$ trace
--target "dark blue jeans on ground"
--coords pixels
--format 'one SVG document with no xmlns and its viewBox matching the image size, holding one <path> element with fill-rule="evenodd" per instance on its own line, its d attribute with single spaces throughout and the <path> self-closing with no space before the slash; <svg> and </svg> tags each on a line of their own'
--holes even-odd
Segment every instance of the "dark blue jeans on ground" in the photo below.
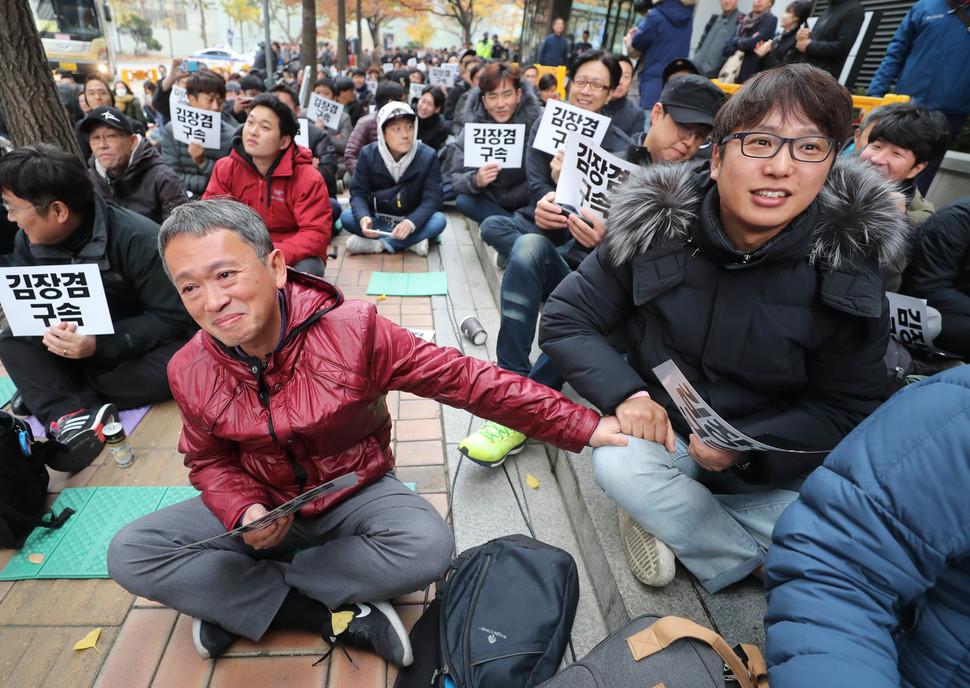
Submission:
<svg viewBox="0 0 970 688">
<path fill-rule="evenodd" d="M 447 220 L 444 214 L 436 211 L 423 226 L 417 228 L 404 240 L 395 239 L 384 236 L 378 238 L 390 252 L 395 253 L 403 250 L 425 239 L 432 239 L 442 233 L 446 225 Z M 353 234 L 364 237 L 351 207 L 342 212 L 340 217 L 343 228 Z M 394 227 L 385 222 L 379 221 L 375 217 L 373 227 L 380 230 L 391 231 Z"/>
<path fill-rule="evenodd" d="M 512 212 L 502 207 L 483 194 L 474 195 L 466 194 L 458 194 L 455 202 L 457 208 L 463 215 L 481 225 L 489 218 L 494 216 L 503 217 L 512 217 Z"/>
<path fill-rule="evenodd" d="M 501 257 L 509 259 L 515 242 L 523 235 L 534 234 L 539 231 L 535 224 L 519 212 L 508 216 L 493 216 L 481 223 L 481 235 L 484 242 L 494 248 Z"/>
<path fill-rule="evenodd" d="M 501 323 L 496 345 L 497 363 L 501 367 L 555 388 L 562 387 L 562 378 L 545 356 L 541 356 L 534 369 L 529 360 L 541 305 L 561 281 L 572 271 L 551 241 L 539 234 L 524 234 L 514 242 L 502 282 L 500 299 Z"/>
</svg>

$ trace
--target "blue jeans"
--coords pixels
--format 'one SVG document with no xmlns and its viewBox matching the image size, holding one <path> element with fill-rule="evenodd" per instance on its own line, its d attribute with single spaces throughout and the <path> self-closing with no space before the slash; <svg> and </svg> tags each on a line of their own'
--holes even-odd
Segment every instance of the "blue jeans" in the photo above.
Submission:
<svg viewBox="0 0 970 688">
<path fill-rule="evenodd" d="M 502 257 L 509 259 L 513 246 L 519 237 L 529 234 L 534 234 L 540 230 L 524 216 L 518 213 L 507 216 L 494 215 L 480 224 L 481 235 L 484 242 L 494 248 Z"/>
<path fill-rule="evenodd" d="M 675 453 L 671 454 L 660 444 L 631 437 L 627 447 L 600 447 L 593 451 L 592 462 L 595 482 L 648 532 L 670 547 L 678 559 L 698 578 L 705 589 L 712 594 L 744 578 L 764 563 L 774 524 L 783 511 L 794 501 L 804 478 L 800 476 L 776 486 L 748 485 L 732 471 L 715 472 L 702 469 L 687 453 L 687 443 L 678 435 Z"/>
<path fill-rule="evenodd" d="M 465 194 L 458 194 L 455 201 L 457 209 L 465 216 L 474 221 L 480 225 L 487 219 L 494 216 L 505 217 L 512 217 L 512 212 L 500 206 L 494 202 L 488 197 L 482 194 L 475 195 Z"/>
<path fill-rule="evenodd" d="M 444 214 L 440 212 L 435 212 L 424 225 L 415 229 L 406 239 L 402 240 L 382 236 L 378 239 L 390 253 L 395 253 L 403 250 L 425 239 L 432 239 L 442 233 L 446 225 L 447 220 Z M 348 208 L 340 214 L 341 226 L 351 233 L 363 237 L 363 233 L 354 215 L 352 208 Z M 390 232 L 394 227 L 373 217 L 373 228 Z"/>
<path fill-rule="evenodd" d="M 509 256 L 501 287 L 500 302 L 500 328 L 496 344 L 497 362 L 500 367 L 528 377 L 532 368 L 530 357 L 541 305 L 561 281 L 572 271 L 551 241 L 539 234 L 524 234 L 516 240 Z"/>
</svg>

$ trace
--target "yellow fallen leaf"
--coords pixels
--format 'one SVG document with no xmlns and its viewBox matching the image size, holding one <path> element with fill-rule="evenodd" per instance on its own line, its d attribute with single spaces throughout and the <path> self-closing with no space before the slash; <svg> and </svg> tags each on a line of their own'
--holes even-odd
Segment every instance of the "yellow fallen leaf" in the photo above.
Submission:
<svg viewBox="0 0 970 688">
<path fill-rule="evenodd" d="M 85 637 L 74 645 L 74 650 L 81 650 L 91 648 L 93 648 L 100 653 L 102 652 L 97 647 L 97 642 L 100 635 L 101 629 L 97 628 L 88 633 Z"/>
<path fill-rule="evenodd" d="M 33 553 L 28 556 L 29 562 L 36 565 L 43 563 L 45 559 L 45 555 L 41 553 Z"/>
<path fill-rule="evenodd" d="M 341 612 L 331 612 L 333 636 L 337 636 L 347 628 L 354 616 L 354 611 L 343 611 Z"/>
<path fill-rule="evenodd" d="M 532 489 L 537 489 L 539 485 L 539 481 L 535 477 L 530 474 L 527 474 L 526 481 L 529 487 L 534 488 Z"/>
<path fill-rule="evenodd" d="M 381 294 L 377 296 L 377 300 L 380 301 L 387 299 L 385 294 Z"/>
</svg>

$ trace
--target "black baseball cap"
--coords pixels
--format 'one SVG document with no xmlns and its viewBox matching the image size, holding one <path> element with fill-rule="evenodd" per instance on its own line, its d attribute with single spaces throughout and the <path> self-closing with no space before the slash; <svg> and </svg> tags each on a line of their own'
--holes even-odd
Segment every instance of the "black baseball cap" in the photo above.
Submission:
<svg viewBox="0 0 970 688">
<path fill-rule="evenodd" d="M 664 88 L 659 101 L 677 124 L 704 124 L 712 127 L 714 118 L 726 98 L 726 94 L 709 79 L 699 75 L 688 74 L 673 76 Z"/>
<path fill-rule="evenodd" d="M 668 63 L 664 68 L 662 72 L 662 83 L 666 84 L 673 73 L 684 72 L 692 74 L 701 74 L 700 70 L 696 64 L 691 60 L 687 58 L 678 58 Z"/>
<path fill-rule="evenodd" d="M 106 125 L 124 132 L 130 135 L 134 133 L 130 120 L 117 108 L 109 106 L 101 106 L 91 111 L 84 119 L 79 126 L 79 132 L 86 134 L 99 125 Z"/>
</svg>

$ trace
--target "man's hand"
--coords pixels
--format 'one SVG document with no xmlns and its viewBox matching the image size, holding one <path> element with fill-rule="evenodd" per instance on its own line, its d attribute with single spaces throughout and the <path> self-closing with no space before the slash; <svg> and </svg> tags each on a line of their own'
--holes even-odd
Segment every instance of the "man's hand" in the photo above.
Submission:
<svg viewBox="0 0 970 688">
<path fill-rule="evenodd" d="M 721 450 L 708 447 L 701 442 L 696 435 L 691 434 L 688 452 L 697 464 L 707 470 L 721 472 L 742 461 L 744 453 L 734 450 Z"/>
<path fill-rule="evenodd" d="M 625 434 L 663 444 L 671 454 L 675 451 L 676 438 L 666 411 L 663 407 L 648 397 L 629 398 L 616 408 L 616 417 L 619 422 L 621 431 Z"/>
<path fill-rule="evenodd" d="M 51 353 L 65 358 L 76 359 L 84 359 L 93 355 L 96 349 L 96 337 L 92 335 L 77 334 L 77 323 L 58 323 L 47 329 L 42 341 Z"/>
<path fill-rule="evenodd" d="M 264 528 L 246 533 L 242 536 L 245 543 L 255 549 L 269 549 L 279 544 L 288 533 L 294 519 L 292 514 L 281 518 Z M 265 515 L 268 510 L 261 504 L 253 504 L 246 511 L 243 516 L 241 525 L 245 525 Z"/>
<path fill-rule="evenodd" d="M 551 177 L 554 182 L 558 184 L 561 171 L 564 159 L 565 152 L 565 148 L 559 148 L 556 154 L 550 162 L 550 167 Z"/>
<path fill-rule="evenodd" d="M 478 169 L 476 176 L 476 182 L 479 187 L 485 187 L 492 183 L 497 177 L 501 168 L 497 163 L 489 163 Z"/>
<path fill-rule="evenodd" d="M 759 41 L 755 47 L 754 51 L 758 56 L 763 57 L 769 53 L 772 47 L 772 41 Z"/>
<path fill-rule="evenodd" d="M 403 220 L 393 227 L 391 237 L 400 240 L 406 239 L 414 230 L 413 224 L 408 220 Z"/>
<path fill-rule="evenodd" d="M 535 221 L 537 226 L 542 229 L 549 230 L 560 229 L 567 226 L 568 219 L 566 214 L 559 206 L 555 204 L 555 192 L 550 191 L 538 201 L 535 211 Z"/>
<path fill-rule="evenodd" d="M 162 81 L 161 90 L 166 91 L 171 89 L 181 74 L 180 66 L 186 61 L 181 58 L 174 58 L 168 71 L 165 77 Z"/>
<path fill-rule="evenodd" d="M 365 238 L 378 238 L 383 236 L 373 230 L 373 219 L 368 216 L 360 219 L 359 225 Z"/>
<path fill-rule="evenodd" d="M 808 45 L 812 42 L 810 38 L 811 29 L 803 27 L 804 28 L 799 29 L 796 35 L 796 49 L 801 52 L 805 52 Z"/>
<path fill-rule="evenodd" d="M 615 416 L 608 416 L 606 417 L 601 417 L 588 443 L 590 447 L 611 446 L 626 446 L 628 443 L 628 438 L 621 432 L 618 420 Z"/>
<path fill-rule="evenodd" d="M 239 96 L 233 100 L 233 113 L 238 114 L 248 111 L 253 99 L 251 96 Z"/>
<path fill-rule="evenodd" d="M 205 165 L 204 148 L 198 141 L 193 141 L 188 144 L 188 152 L 195 164 L 201 168 Z"/>
<path fill-rule="evenodd" d="M 574 238 L 583 246 L 590 249 L 595 248 L 602 240 L 605 234 L 606 228 L 602 221 L 597 217 L 588 209 L 582 208 L 580 211 L 584 217 L 588 219 L 592 224 L 592 226 L 583 221 L 580 217 L 574 214 L 569 214 L 567 220 L 567 227 Z"/>
</svg>

